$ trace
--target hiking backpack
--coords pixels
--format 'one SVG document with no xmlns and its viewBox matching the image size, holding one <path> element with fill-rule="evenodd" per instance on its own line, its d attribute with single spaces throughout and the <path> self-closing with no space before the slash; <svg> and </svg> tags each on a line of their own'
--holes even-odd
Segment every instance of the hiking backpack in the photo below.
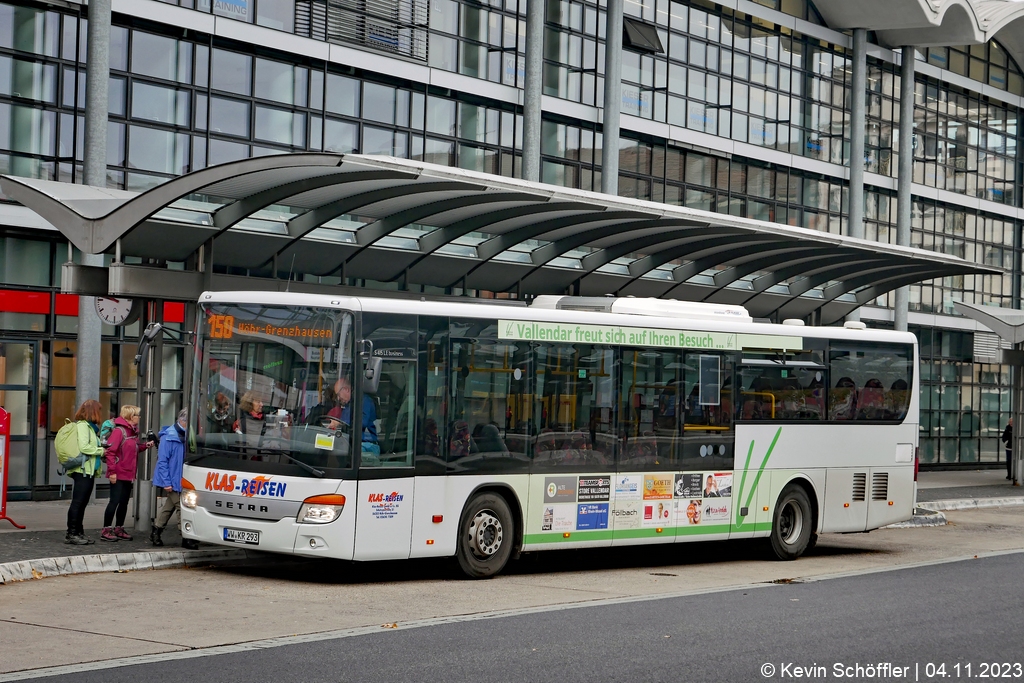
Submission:
<svg viewBox="0 0 1024 683">
<path fill-rule="evenodd" d="M 99 441 L 102 445 L 108 443 L 110 435 L 115 427 L 114 420 L 112 419 L 108 419 L 102 423 L 99 434 Z"/>
<path fill-rule="evenodd" d="M 54 444 L 60 466 L 64 472 L 79 468 L 84 464 L 86 456 L 82 454 L 79 448 L 77 424 L 65 418 L 65 424 L 58 431 L 55 437 Z"/>
</svg>

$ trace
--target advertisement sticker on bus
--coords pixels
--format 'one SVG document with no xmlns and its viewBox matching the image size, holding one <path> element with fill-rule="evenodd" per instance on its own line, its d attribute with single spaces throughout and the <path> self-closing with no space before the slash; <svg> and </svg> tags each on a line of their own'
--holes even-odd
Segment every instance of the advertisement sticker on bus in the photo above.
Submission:
<svg viewBox="0 0 1024 683">
<path fill-rule="evenodd" d="M 705 502 L 703 510 L 703 518 L 706 523 L 728 523 L 730 507 L 728 500 L 711 500 Z"/>
<path fill-rule="evenodd" d="M 663 527 L 672 525 L 673 505 L 672 501 L 662 501 L 660 502 L 645 502 L 643 505 L 642 526 L 647 527 Z"/>
<path fill-rule="evenodd" d="M 672 474 L 649 474 L 644 476 L 643 500 L 652 500 L 671 499 L 672 497 L 674 478 Z"/>
<path fill-rule="evenodd" d="M 577 488 L 578 481 L 576 477 L 545 477 L 544 503 L 576 502 Z"/>
<path fill-rule="evenodd" d="M 611 481 L 610 476 L 603 475 L 598 477 L 580 477 L 578 481 L 578 502 L 595 502 L 608 501 L 610 498 L 610 485 Z"/>
<path fill-rule="evenodd" d="M 576 530 L 602 530 L 608 528 L 609 512 L 609 505 L 606 503 L 584 503 L 578 505 L 576 525 Z"/>
<path fill-rule="evenodd" d="M 557 532 L 574 531 L 576 523 L 576 504 L 556 504 L 544 507 L 541 530 Z"/>
<path fill-rule="evenodd" d="M 707 473 L 705 480 L 703 495 L 704 498 L 718 497 L 719 498 L 731 497 L 732 480 L 734 475 L 730 472 Z"/>
<path fill-rule="evenodd" d="M 617 475 L 615 482 L 614 500 L 618 501 L 623 500 L 641 500 L 642 477 L 635 475 Z"/>
<path fill-rule="evenodd" d="M 674 495 L 678 498 L 695 498 L 701 496 L 704 481 L 701 473 L 682 473 L 675 475 Z"/>
<path fill-rule="evenodd" d="M 640 503 L 636 502 L 615 502 L 610 511 L 611 517 L 613 521 L 613 528 L 616 530 L 631 529 L 638 529 L 641 525 Z"/>
<path fill-rule="evenodd" d="M 701 523 L 702 509 L 702 500 L 691 500 L 687 503 L 684 501 L 678 501 L 678 505 L 681 507 L 685 504 L 685 509 L 683 512 L 683 516 L 685 517 L 687 525 L 698 525 Z"/>
</svg>

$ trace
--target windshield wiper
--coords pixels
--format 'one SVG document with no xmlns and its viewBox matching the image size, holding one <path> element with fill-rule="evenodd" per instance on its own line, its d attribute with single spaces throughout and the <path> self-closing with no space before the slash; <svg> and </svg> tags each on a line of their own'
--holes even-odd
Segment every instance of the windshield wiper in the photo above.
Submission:
<svg viewBox="0 0 1024 683">
<path fill-rule="evenodd" d="M 326 475 L 325 471 L 318 469 L 290 455 L 285 451 L 278 449 L 271 449 L 259 448 L 260 453 L 269 453 L 282 455 L 287 458 L 292 462 L 314 476 L 322 478 Z M 185 463 L 189 464 L 210 456 L 217 452 L 227 453 L 234 456 L 239 454 L 239 452 L 226 449 L 219 449 L 206 446 L 202 446 L 211 452 L 197 454 L 185 459 Z"/>
<path fill-rule="evenodd" d="M 325 471 L 318 469 L 299 459 L 295 458 L 287 453 L 286 451 L 278 449 L 272 449 L 260 448 L 259 451 L 263 453 L 272 453 L 282 455 L 311 474 L 319 478 L 323 478 L 326 474 Z"/>
</svg>

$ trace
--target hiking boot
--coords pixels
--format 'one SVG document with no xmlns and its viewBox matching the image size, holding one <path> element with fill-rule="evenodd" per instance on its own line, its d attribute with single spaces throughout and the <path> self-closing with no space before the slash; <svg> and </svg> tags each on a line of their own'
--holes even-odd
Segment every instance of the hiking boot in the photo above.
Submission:
<svg viewBox="0 0 1024 683">
<path fill-rule="evenodd" d="M 81 545 L 86 545 L 90 542 L 82 536 L 77 534 L 67 533 L 65 537 L 64 544 Z"/>
<path fill-rule="evenodd" d="M 130 541 L 133 540 L 133 536 L 126 531 L 123 526 L 118 526 L 113 529 L 113 535 L 117 537 L 118 539 Z"/>
<path fill-rule="evenodd" d="M 100 540 L 111 542 L 116 542 L 120 539 L 115 535 L 112 527 L 104 527 L 102 531 L 100 536 Z"/>
<path fill-rule="evenodd" d="M 195 550 L 199 549 L 199 542 L 191 539 L 182 539 L 182 546 L 184 549 Z"/>
<path fill-rule="evenodd" d="M 150 541 L 153 546 L 160 547 L 164 546 L 161 536 L 162 535 L 163 527 L 153 526 L 151 532 L 150 537 Z"/>
</svg>

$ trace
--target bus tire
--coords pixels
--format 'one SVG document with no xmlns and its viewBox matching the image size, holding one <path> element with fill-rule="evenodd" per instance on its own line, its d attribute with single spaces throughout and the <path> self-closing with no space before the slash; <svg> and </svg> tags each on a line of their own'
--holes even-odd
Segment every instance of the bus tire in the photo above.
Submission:
<svg viewBox="0 0 1024 683">
<path fill-rule="evenodd" d="M 502 570 L 510 557 L 515 543 L 515 533 L 513 516 L 505 499 L 496 493 L 486 492 L 473 497 L 464 510 L 459 526 L 459 540 L 457 546 L 457 559 L 462 570 L 469 578 L 487 578 L 495 575 Z"/>
<path fill-rule="evenodd" d="M 811 538 L 814 534 L 812 509 L 806 490 L 801 486 L 791 483 L 781 493 L 775 508 L 770 539 L 770 546 L 776 558 L 787 561 L 797 559 L 809 548 Z"/>
</svg>

